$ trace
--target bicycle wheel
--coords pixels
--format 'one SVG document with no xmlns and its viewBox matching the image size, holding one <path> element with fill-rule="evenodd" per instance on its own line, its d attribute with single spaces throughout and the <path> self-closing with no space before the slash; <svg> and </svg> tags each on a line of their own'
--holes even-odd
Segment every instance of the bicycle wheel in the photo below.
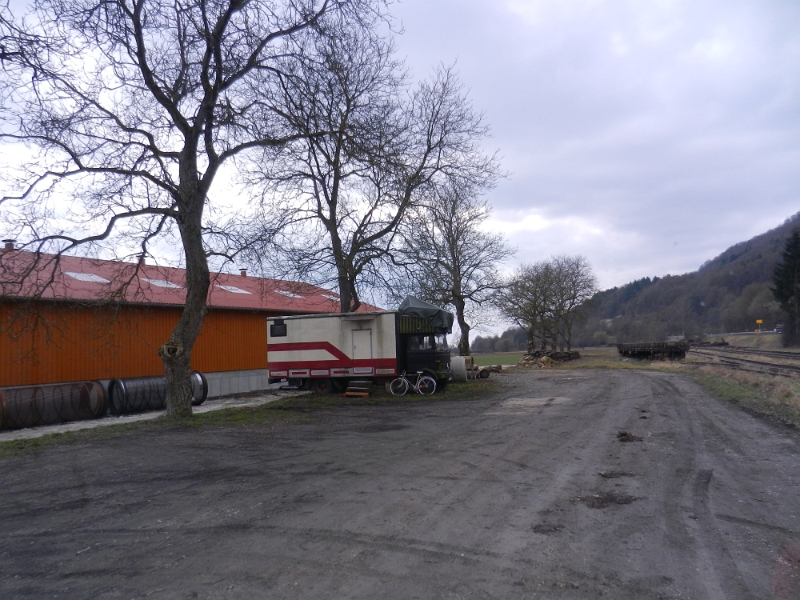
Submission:
<svg viewBox="0 0 800 600">
<path fill-rule="evenodd" d="M 393 395 L 398 396 L 405 395 L 409 388 L 409 384 L 407 380 L 403 377 L 399 377 L 390 382 L 390 391 Z"/>
<path fill-rule="evenodd" d="M 429 395 L 434 393 L 436 389 L 436 381 L 432 377 L 428 376 L 424 376 L 420 378 L 417 387 L 419 393 L 425 395 Z"/>
</svg>

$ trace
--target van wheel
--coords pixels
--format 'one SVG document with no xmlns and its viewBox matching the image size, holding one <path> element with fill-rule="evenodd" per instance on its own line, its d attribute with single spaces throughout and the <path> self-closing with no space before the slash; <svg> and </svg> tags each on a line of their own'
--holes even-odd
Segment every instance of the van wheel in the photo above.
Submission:
<svg viewBox="0 0 800 600">
<path fill-rule="evenodd" d="M 326 394 L 331 392 L 332 388 L 332 383 L 330 379 L 312 379 L 310 387 L 311 391 L 318 394 Z"/>
</svg>

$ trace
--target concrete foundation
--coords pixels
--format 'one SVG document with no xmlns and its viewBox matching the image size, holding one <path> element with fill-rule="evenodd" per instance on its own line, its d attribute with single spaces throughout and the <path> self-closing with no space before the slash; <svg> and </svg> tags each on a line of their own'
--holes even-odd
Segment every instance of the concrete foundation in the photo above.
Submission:
<svg viewBox="0 0 800 600">
<path fill-rule="evenodd" d="M 266 390 L 276 390 L 286 383 L 277 383 L 269 385 L 269 369 L 259 369 L 257 370 L 249 370 L 203 373 L 208 382 L 209 390 L 207 398 L 211 398 L 255 391 Z M 107 396 L 109 392 L 109 379 L 99 380 L 99 382 Z M 29 386 L 16 386 L 2 389 L 15 389 L 15 387 L 31 387 Z"/>
<path fill-rule="evenodd" d="M 269 377 L 269 369 L 259 369 L 257 370 L 252 370 L 217 372 L 204 373 L 209 385 L 209 390 L 208 397 L 211 398 L 260 390 L 273 389 L 277 389 L 282 385 L 279 383 L 270 385 L 268 381 Z"/>
</svg>

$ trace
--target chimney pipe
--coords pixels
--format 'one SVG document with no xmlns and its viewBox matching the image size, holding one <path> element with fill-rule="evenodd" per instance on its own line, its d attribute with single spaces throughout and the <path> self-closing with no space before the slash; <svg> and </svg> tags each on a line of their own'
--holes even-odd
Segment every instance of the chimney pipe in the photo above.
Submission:
<svg viewBox="0 0 800 600">
<path fill-rule="evenodd" d="M 13 251 L 14 249 L 15 239 L 5 239 L 1 241 L 5 242 L 4 243 L 4 251 Z"/>
<path fill-rule="evenodd" d="M 240 272 L 241 277 L 247 277 L 247 271 L 246 269 L 242 269 Z"/>
</svg>

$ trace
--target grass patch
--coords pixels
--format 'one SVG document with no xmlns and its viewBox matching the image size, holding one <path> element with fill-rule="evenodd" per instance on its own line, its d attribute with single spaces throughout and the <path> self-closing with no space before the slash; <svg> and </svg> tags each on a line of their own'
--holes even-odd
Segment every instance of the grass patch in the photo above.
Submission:
<svg viewBox="0 0 800 600">
<path fill-rule="evenodd" d="M 711 371 L 709 367 L 685 368 L 687 375 L 714 396 L 737 404 L 751 412 L 796 428 L 800 428 L 800 381 L 790 378 L 743 372 L 730 369 L 719 369 Z"/>
<path fill-rule="evenodd" d="M 253 425 L 261 425 L 278 422 L 284 422 L 292 424 L 308 423 L 314 419 L 304 415 L 302 410 L 287 410 L 283 404 L 295 399 L 288 399 L 257 406 L 250 406 L 229 408 L 193 415 L 187 419 L 179 420 L 179 424 L 205 428 L 231 427 Z"/>
<path fill-rule="evenodd" d="M 622 358 L 614 348 L 592 348 L 581 350 L 581 360 L 557 364 L 556 369 L 589 369 L 594 368 L 648 370 L 679 373 L 687 375 L 714 396 L 737 404 L 751 412 L 800 429 L 800 379 L 782 377 L 723 368 L 705 366 L 705 359 L 690 353 L 687 358 L 679 361 L 663 360 L 651 361 Z"/>
<path fill-rule="evenodd" d="M 757 334 L 754 333 L 750 334 L 722 336 L 720 338 L 710 338 L 709 342 L 724 338 L 731 346 L 753 348 L 765 350 L 779 350 L 783 349 L 781 335 L 773 333 L 767 333 Z"/>
<path fill-rule="evenodd" d="M 116 437 L 143 431 L 163 429 L 174 426 L 174 421 L 163 417 L 151 420 L 110 425 L 89 429 L 71 432 L 53 433 L 34 438 L 0 442 L 0 458 L 29 452 L 42 450 L 50 447 L 71 444 L 79 444 Z"/>
<path fill-rule="evenodd" d="M 221 427 L 243 425 L 254 425 L 280 421 L 289 422 L 306 422 L 310 419 L 299 414 L 278 409 L 274 405 L 278 402 L 256 406 L 228 408 L 210 412 L 194 414 L 187 418 L 176 419 L 165 416 L 146 420 L 127 423 L 110 424 L 78 431 L 46 434 L 40 437 L 0 442 L 0 458 L 41 450 L 56 446 L 88 443 L 146 432 L 155 432 L 178 428 L 193 427 Z"/>
<path fill-rule="evenodd" d="M 345 406 L 363 406 L 389 404 L 397 404 L 427 402 L 441 400 L 461 400 L 484 396 L 494 389 L 497 380 L 487 379 L 471 380 L 464 383 L 450 384 L 443 390 L 438 390 L 433 396 L 425 396 L 411 391 L 403 396 L 394 396 L 385 390 L 383 386 L 375 386 L 370 396 L 359 398 L 344 398 L 341 393 L 329 394 L 313 394 L 290 398 L 269 405 L 277 410 L 329 409 Z"/>
<path fill-rule="evenodd" d="M 504 364 L 509 365 L 516 365 L 521 360 L 524 355 L 524 352 L 513 352 L 509 353 L 473 354 L 474 364 L 480 366 L 484 366 Z"/>
<path fill-rule="evenodd" d="M 54 433 L 35 438 L 0 442 L 0 458 L 39 451 L 56 446 L 82 444 L 147 432 L 156 432 L 179 428 L 213 429 L 218 428 L 260 425 L 275 423 L 294 425 L 309 423 L 316 420 L 315 413 L 345 407 L 393 404 L 406 404 L 446 400 L 465 400 L 481 398 L 492 392 L 496 386 L 496 380 L 486 379 L 451 385 L 431 396 L 424 396 L 414 393 L 399 397 L 393 396 L 381 387 L 376 387 L 372 395 L 364 398 L 346 398 L 339 394 L 313 394 L 287 398 L 258 406 L 236 407 L 196 414 L 184 419 L 175 419 L 164 416 L 156 419 L 108 425 L 72 432 Z"/>
<path fill-rule="evenodd" d="M 594 369 L 598 368 L 613 369 L 641 369 L 660 370 L 674 361 L 667 360 L 663 361 L 659 360 L 654 361 L 633 359 L 622 357 L 615 348 L 607 347 L 599 347 L 595 348 L 584 348 L 579 350 L 581 358 L 570 361 L 554 361 L 549 368 L 566 369 Z M 496 354 L 474 355 L 475 363 L 481 366 L 500 364 L 517 364 L 525 353 L 494 353 Z"/>
<path fill-rule="evenodd" d="M 622 357 L 615 348 L 610 348 L 602 347 L 600 348 L 587 348 L 579 350 L 581 357 L 576 360 L 560 362 L 554 362 L 552 368 L 565 369 L 594 369 L 598 368 L 611 369 L 648 369 L 650 370 L 657 369 L 665 363 L 669 363 L 671 361 L 656 361 L 632 359 Z"/>
</svg>

